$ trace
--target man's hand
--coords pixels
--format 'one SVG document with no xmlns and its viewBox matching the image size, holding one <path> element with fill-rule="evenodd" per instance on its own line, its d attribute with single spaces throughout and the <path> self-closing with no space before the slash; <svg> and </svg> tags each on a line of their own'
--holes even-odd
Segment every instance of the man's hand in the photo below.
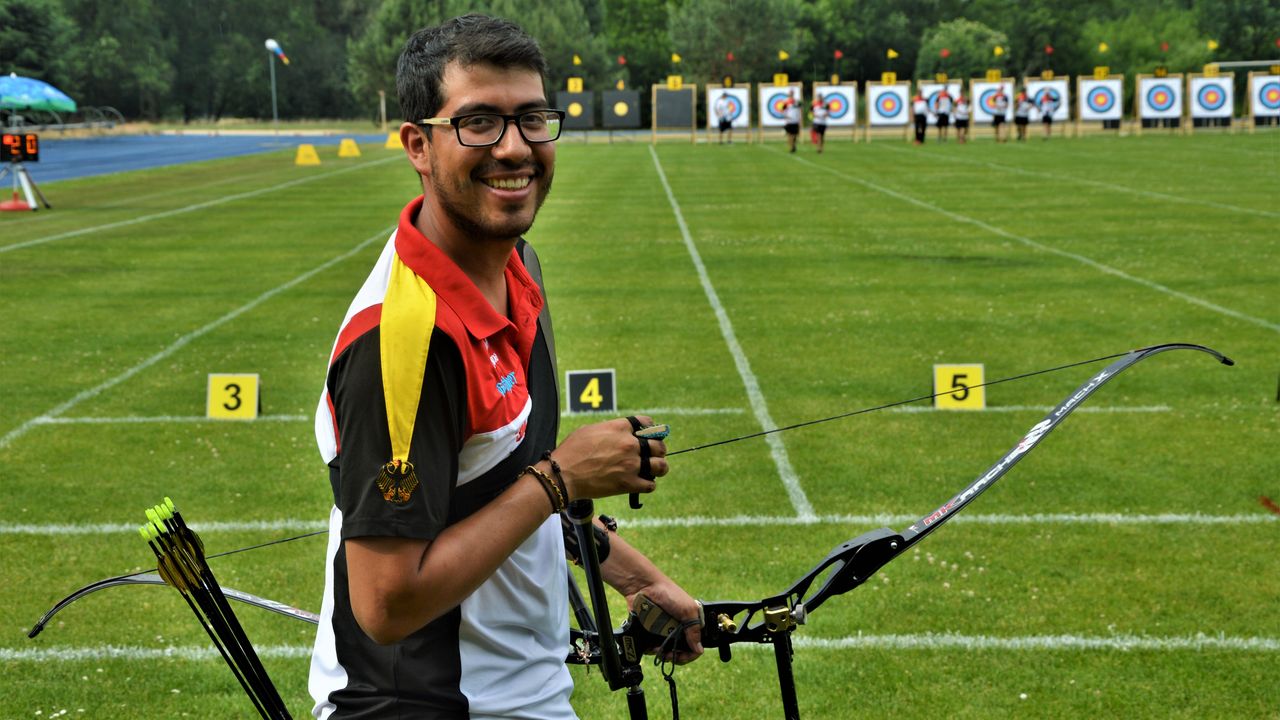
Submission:
<svg viewBox="0 0 1280 720">
<path fill-rule="evenodd" d="M 660 440 L 636 438 L 627 419 L 616 419 L 582 427 L 572 433 L 553 451 L 552 456 L 559 465 L 570 499 L 593 499 L 638 492 L 647 493 L 656 490 L 656 481 L 640 477 L 641 465 L 640 443 L 648 443 L 650 454 L 650 471 L 656 477 L 665 476 L 670 469 L 665 457 L 667 450 L 665 443 Z M 638 415 L 638 420 L 646 426 L 652 424 L 652 418 Z"/>
<path fill-rule="evenodd" d="M 664 577 L 659 581 L 626 595 L 629 608 L 634 612 L 637 595 L 642 594 L 681 623 L 700 618 L 701 608 L 691 596 L 673 582 Z M 684 640 L 689 650 L 678 650 L 667 658 L 678 664 L 688 664 L 702 655 L 703 649 L 701 642 L 701 623 L 686 627 Z"/>
</svg>

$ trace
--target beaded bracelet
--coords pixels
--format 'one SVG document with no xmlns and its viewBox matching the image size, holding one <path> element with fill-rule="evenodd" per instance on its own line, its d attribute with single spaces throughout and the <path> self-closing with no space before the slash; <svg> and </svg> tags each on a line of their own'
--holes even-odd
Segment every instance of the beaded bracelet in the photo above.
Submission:
<svg viewBox="0 0 1280 720">
<path fill-rule="evenodd" d="M 525 468 L 521 474 L 532 474 L 542 485 L 547 494 L 552 506 L 552 511 L 557 513 L 565 511 L 567 507 L 566 499 L 564 494 L 556 484 L 554 480 L 537 467 L 530 465 Z"/>
<path fill-rule="evenodd" d="M 567 503 L 569 500 L 569 496 L 566 485 L 563 478 L 560 466 L 552 456 L 551 451 L 547 451 L 542 454 L 542 459 L 547 461 L 550 465 L 552 470 L 552 474 L 558 486 L 559 491 Z"/>
</svg>

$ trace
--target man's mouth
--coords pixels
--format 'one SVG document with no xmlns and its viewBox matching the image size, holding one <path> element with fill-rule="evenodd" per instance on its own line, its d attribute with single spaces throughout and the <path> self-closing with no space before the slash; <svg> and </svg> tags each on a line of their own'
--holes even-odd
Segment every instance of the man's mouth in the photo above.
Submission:
<svg viewBox="0 0 1280 720">
<path fill-rule="evenodd" d="M 523 189 L 529 185 L 531 178 L 526 176 L 521 177 L 505 178 L 484 178 L 481 182 L 492 188 L 502 190 L 519 190 Z"/>
</svg>

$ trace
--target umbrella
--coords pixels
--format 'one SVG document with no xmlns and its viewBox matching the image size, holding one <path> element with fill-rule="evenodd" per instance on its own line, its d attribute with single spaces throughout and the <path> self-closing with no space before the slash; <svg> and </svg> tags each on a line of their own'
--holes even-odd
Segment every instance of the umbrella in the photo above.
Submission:
<svg viewBox="0 0 1280 720">
<path fill-rule="evenodd" d="M 12 73 L 6 76 L 0 75 L 0 109 L 17 110 L 40 110 L 56 112 L 74 112 L 78 109 L 76 102 L 55 87 L 39 80 L 18 76 Z"/>
</svg>

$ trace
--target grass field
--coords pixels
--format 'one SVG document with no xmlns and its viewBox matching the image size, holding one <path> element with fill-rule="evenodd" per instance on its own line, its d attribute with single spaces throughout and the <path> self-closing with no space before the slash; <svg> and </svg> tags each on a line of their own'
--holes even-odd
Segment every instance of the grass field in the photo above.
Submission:
<svg viewBox="0 0 1280 720">
<path fill-rule="evenodd" d="M 907 145 L 898 142 L 830 143 L 826 154 L 786 154 L 781 145 L 562 144 L 555 189 L 530 237 L 543 256 L 562 370 L 616 368 L 621 415 L 644 410 L 673 425 L 672 450 L 929 393 L 934 363 L 981 362 L 991 380 L 1162 342 L 1200 342 L 1237 360 L 1229 369 L 1196 352 L 1163 353 L 1115 379 L 962 515 L 850 594 L 829 601 L 795 635 L 800 708 L 805 718 L 891 717 L 920 712 L 950 717 L 1280 718 L 1280 521 L 1259 499 L 1280 499 L 1280 134 Z M 414 175 L 394 151 L 366 146 L 363 158 L 298 168 L 282 153 L 44 186 L 55 211 L 0 214 L 0 672 L 0 717 L 250 717 L 252 708 L 177 594 L 159 587 L 112 588 L 71 605 L 34 641 L 25 637 L 35 620 L 64 594 L 103 577 L 151 567 L 150 553 L 134 532 L 145 507 L 171 495 L 214 553 L 323 527 L 331 497 L 310 424 L 335 329 L 401 207 L 417 192 Z M 624 533 L 699 598 L 753 600 L 781 591 L 842 541 L 883 525 L 900 529 L 965 487 L 1101 364 L 989 387 L 987 412 L 879 412 L 680 456 L 640 512 L 610 500 Z M 685 718 L 781 717 L 770 652 L 739 646 L 729 665 L 709 656 L 676 672 Z M 311 538 L 212 561 L 222 584 L 317 611 L 323 583 L 323 539 Z M 295 716 L 305 715 L 311 626 L 246 607 L 237 611 Z M 204 421 L 207 373 L 259 373 L 263 416 L 254 422 Z M 626 717 L 624 698 L 578 668 L 575 704 L 583 718 Z M 669 718 L 666 684 L 646 667 L 650 714 Z"/>
</svg>

